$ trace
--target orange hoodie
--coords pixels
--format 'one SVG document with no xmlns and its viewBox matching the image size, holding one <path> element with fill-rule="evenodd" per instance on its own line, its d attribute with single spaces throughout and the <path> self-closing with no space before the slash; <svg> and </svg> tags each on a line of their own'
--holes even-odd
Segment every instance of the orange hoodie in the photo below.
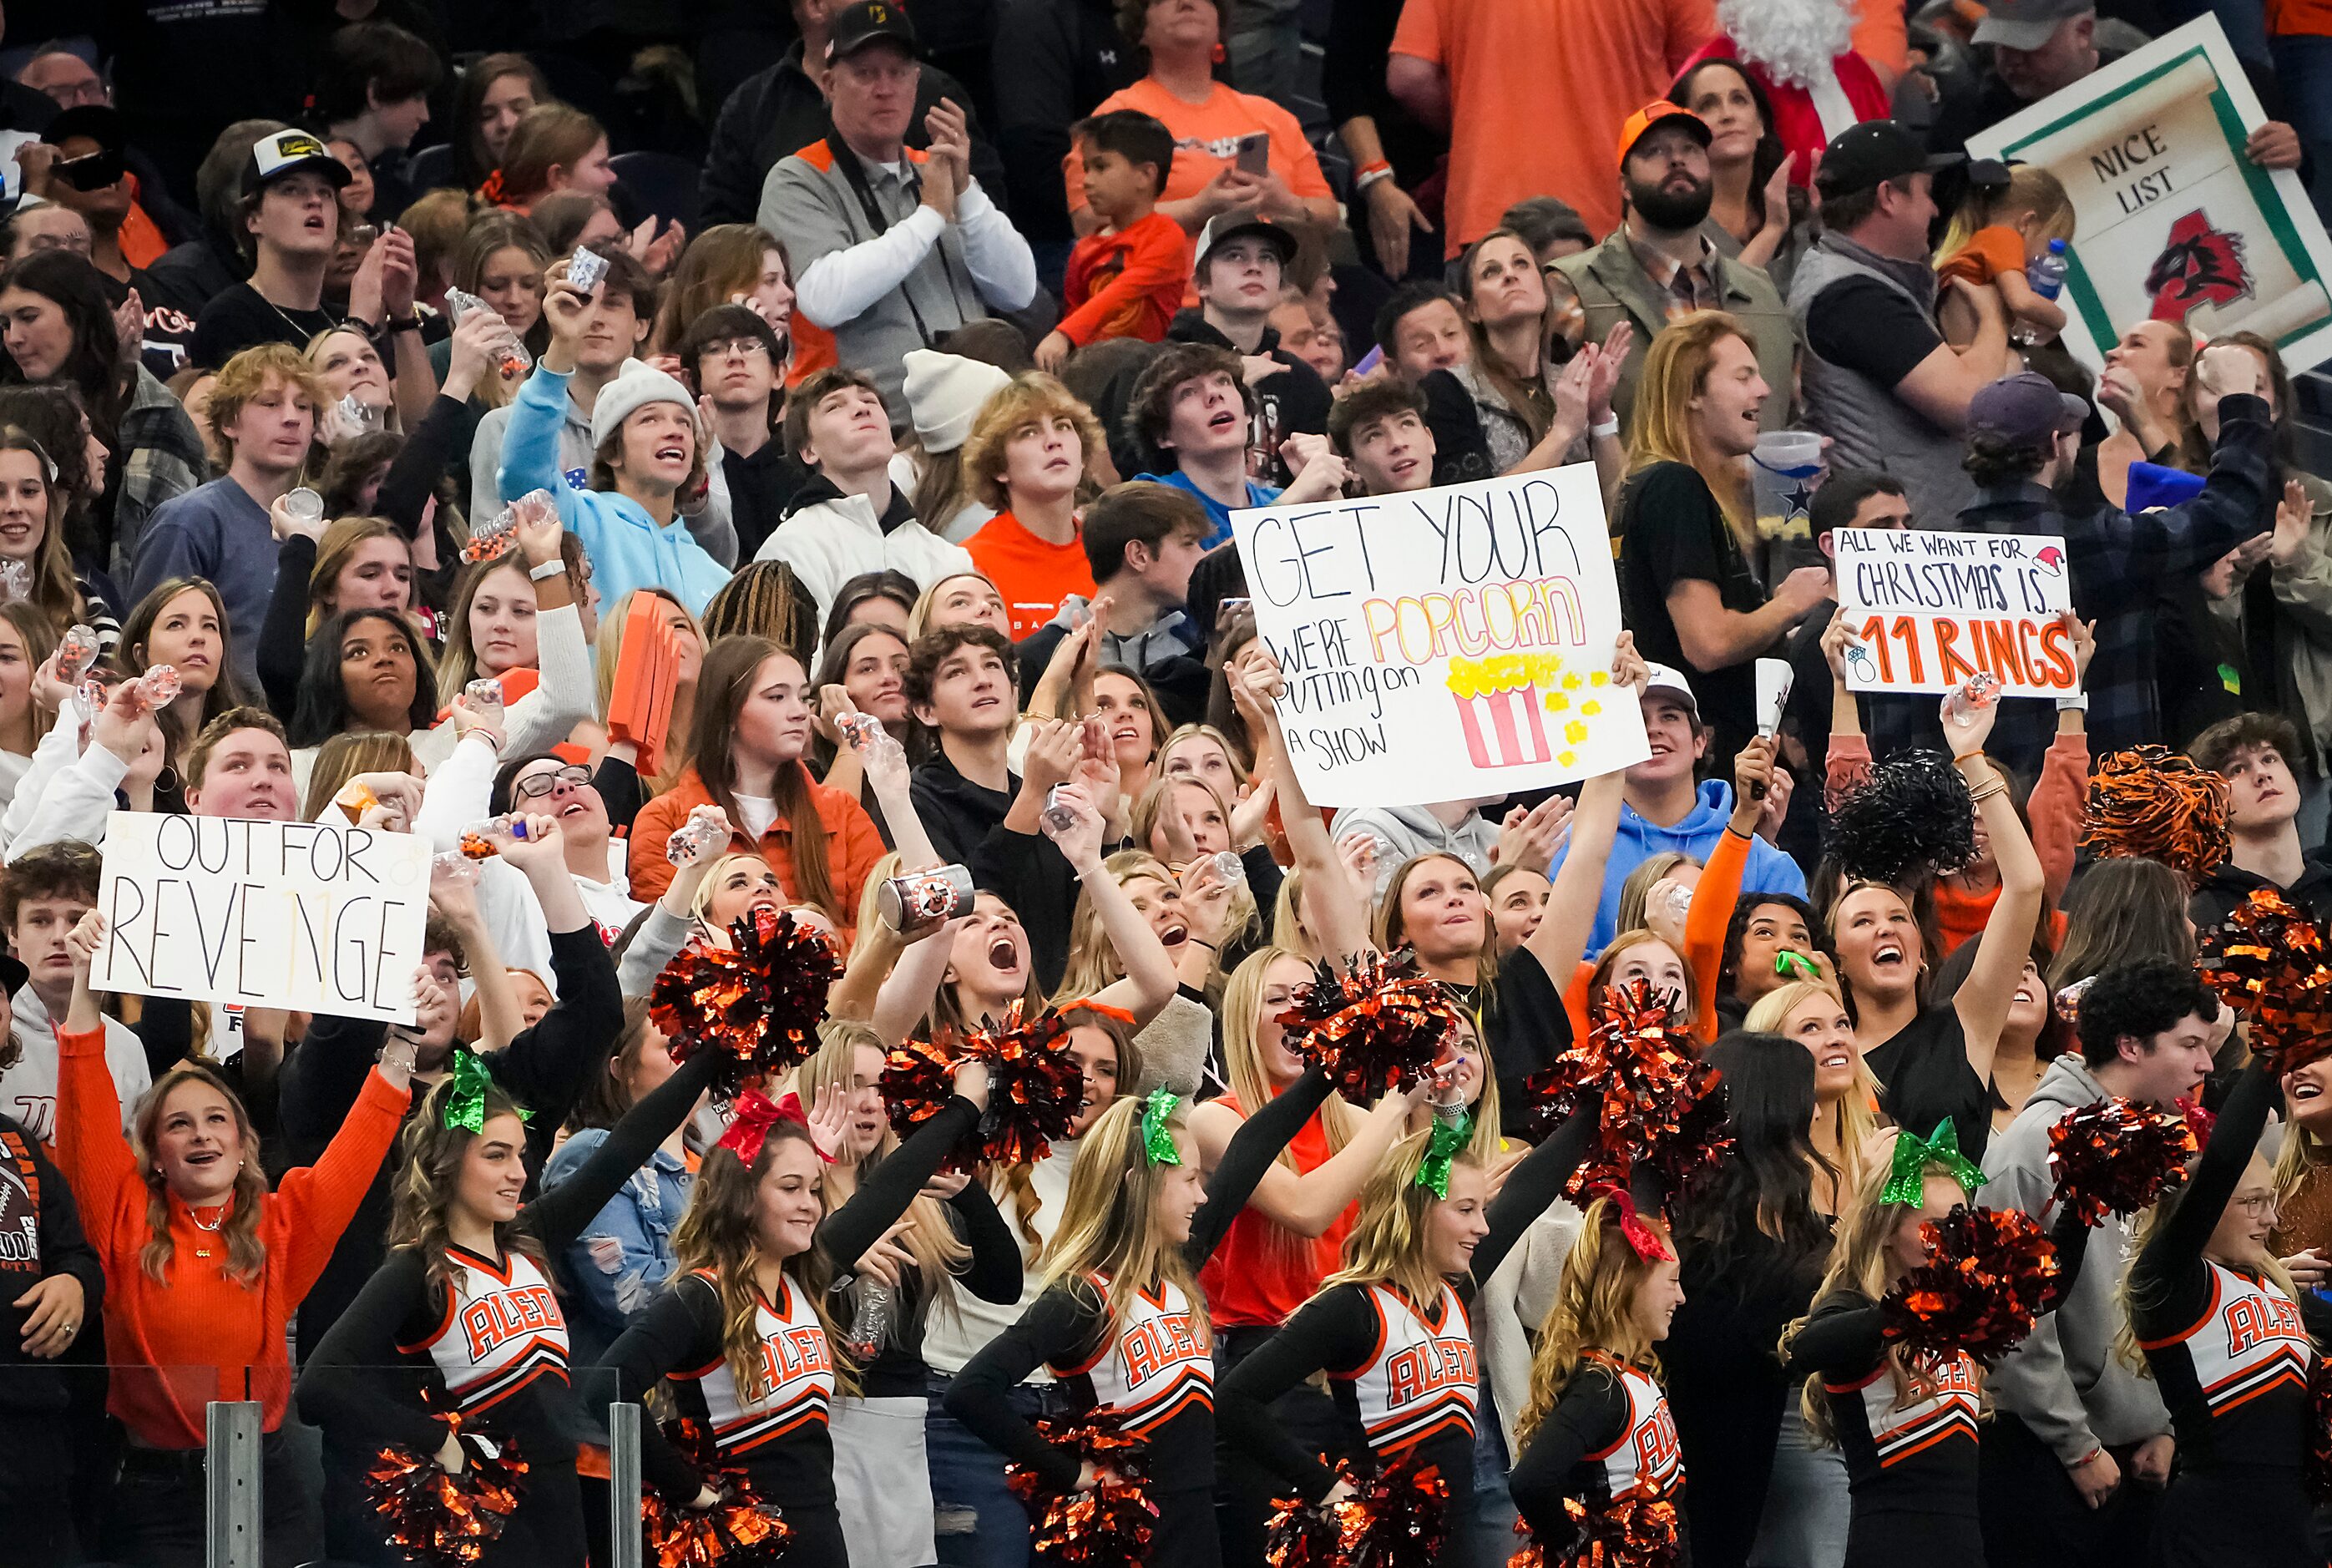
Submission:
<svg viewBox="0 0 2332 1568">
<path fill-rule="evenodd" d="M 188 1206 L 165 1191 L 174 1252 L 162 1284 L 145 1273 L 139 1256 L 149 1238 L 148 1192 L 127 1139 L 100 1030 L 78 1034 L 61 1030 L 55 1153 L 107 1275 L 103 1308 L 108 1353 L 115 1364 L 108 1408 L 145 1447 L 184 1449 L 205 1445 L 205 1404 L 216 1400 L 262 1401 L 265 1430 L 280 1427 L 292 1379 L 286 1347 L 286 1324 L 320 1273 L 364 1197 L 410 1108 L 410 1096 L 374 1072 L 339 1132 L 315 1165 L 291 1171 L 266 1199 L 258 1231 L 266 1259 L 258 1285 L 247 1288 L 226 1276 L 221 1236 L 197 1225 Z"/>
<path fill-rule="evenodd" d="M 887 852 L 870 816 L 855 798 L 812 780 L 808 789 L 823 836 L 836 908 L 829 911 L 846 951 L 854 936 L 862 890 L 873 866 Z M 670 836 L 697 806 L 715 803 L 693 765 L 685 770 L 672 789 L 651 799 L 639 811 L 633 824 L 628 876 L 631 896 L 645 903 L 660 898 L 672 881 L 673 867 L 664 852 Z M 793 869 L 793 827 L 780 815 L 757 844 L 740 825 L 729 846 L 733 853 L 760 853 L 791 898 L 801 897 Z"/>
</svg>

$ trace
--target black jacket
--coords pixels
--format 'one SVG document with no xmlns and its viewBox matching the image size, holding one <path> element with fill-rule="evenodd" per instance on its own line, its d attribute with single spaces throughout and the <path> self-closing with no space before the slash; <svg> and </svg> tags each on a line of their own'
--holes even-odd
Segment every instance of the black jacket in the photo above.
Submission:
<svg viewBox="0 0 2332 1568">
<path fill-rule="evenodd" d="M 802 68 L 803 45 L 798 40 L 778 64 L 748 79 L 730 95 L 716 120 L 700 181 L 702 225 L 756 222 L 766 177 L 778 162 L 827 136 L 834 129 L 826 98 Z M 999 207 L 1008 207 L 1004 163 L 982 132 L 967 90 L 946 73 L 925 64 L 921 74 L 916 104 L 905 139 L 909 148 L 927 148 L 926 114 L 942 100 L 950 100 L 965 110 L 971 138 L 971 172 Z"/>
<path fill-rule="evenodd" d="M 2290 886 L 2279 888 L 2268 879 L 2236 866 L 2231 862 L 2223 863 L 2199 884 L 2190 898 L 2189 915 L 2199 932 L 2224 923 L 2229 914 L 2256 889 L 2278 890 L 2285 899 L 2320 924 L 2332 921 L 2332 861 L 2320 847 L 2308 855 L 2300 875 Z"/>
<path fill-rule="evenodd" d="M 1010 87 L 998 97 L 996 134 L 1016 225 L 1031 244 L 1066 245 L 1075 238 L 1067 208 L 1063 162 L 1071 150 L 1070 127 L 1110 95 L 1133 83 L 1142 74 L 1142 57 L 1114 24 L 1113 0 L 1003 0 L 994 25 L 992 81 Z"/>
<path fill-rule="evenodd" d="M 12 1304 L 49 1277 L 68 1274 L 81 1281 L 84 1295 L 83 1331 L 95 1328 L 106 1283 L 98 1255 L 86 1238 L 69 1185 L 36 1139 L 14 1119 L 0 1114 L 0 1410 L 14 1413 L 54 1413 L 65 1410 L 68 1396 L 55 1360 L 35 1361 L 23 1350 L 23 1329 L 29 1312 Z"/>
<path fill-rule="evenodd" d="M 559 994 L 556 1006 L 490 1059 L 495 1084 L 535 1114 L 528 1124 L 526 1156 L 530 1190 L 582 1087 L 607 1059 L 621 1028 L 623 1001 L 612 959 L 593 925 L 550 935 L 551 962 Z M 385 1025 L 320 1014 L 299 1047 L 288 1056 L 279 1076 L 282 1126 L 295 1165 L 313 1163 L 353 1106 L 385 1039 Z M 393 1152 L 381 1168 L 299 1313 L 299 1343 L 314 1347 L 384 1260 L 394 1171 L 402 1162 Z M 428 1087 L 416 1082 L 412 1100 L 417 1111 Z"/>
<path fill-rule="evenodd" d="M 1008 773 L 1007 787 L 1000 794 L 965 778 L 941 748 L 935 746 L 931 756 L 914 770 L 911 782 L 911 797 L 917 815 L 942 863 L 969 865 L 974 849 L 993 832 L 999 828 L 1021 784 L 1018 777 Z"/>
</svg>

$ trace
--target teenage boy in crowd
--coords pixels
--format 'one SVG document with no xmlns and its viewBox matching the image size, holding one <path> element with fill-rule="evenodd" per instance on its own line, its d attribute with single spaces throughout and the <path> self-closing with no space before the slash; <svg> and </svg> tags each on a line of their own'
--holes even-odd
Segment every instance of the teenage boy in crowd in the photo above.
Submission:
<svg viewBox="0 0 2332 1568">
<path fill-rule="evenodd" d="M 1374 332 L 1392 377 L 1417 391 L 1425 405 L 1427 423 L 1434 436 L 1436 450 L 1432 483 L 1440 486 L 1492 476 L 1488 444 L 1469 391 L 1450 371 L 1471 361 L 1471 339 L 1458 296 L 1442 284 L 1414 280 L 1396 289 L 1375 316 Z"/>
<path fill-rule="evenodd" d="M 1094 664 L 1116 664 L 1133 670 L 1150 683 L 1164 710 L 1168 728 L 1203 720 L 1212 675 L 1203 661 L 1207 634 L 1184 614 L 1192 569 L 1204 553 L 1209 525 L 1206 511 L 1188 490 L 1167 484 L 1137 481 L 1113 487 L 1086 510 L 1082 540 L 1097 591 L 1093 602 L 1097 616 Z M 1020 648 L 1024 704 L 1083 601 L 1072 599 L 1061 616 L 1024 640 Z M 1169 349 L 1171 353 L 1209 352 L 1228 360 L 1217 350 Z"/>
<path fill-rule="evenodd" d="M 591 425 L 593 406 L 601 389 L 616 378 L 646 337 L 655 314 L 657 286 L 643 266 L 616 243 L 602 243 L 583 246 L 607 262 L 607 270 L 590 299 L 588 317 L 573 348 L 574 366 L 568 381 L 568 400 L 560 429 L 558 465 L 574 488 L 588 486 L 592 453 Z M 481 523 L 492 519 L 506 502 L 499 483 L 504 431 L 512 414 L 508 405 L 487 412 L 477 425 L 470 459 L 472 487 L 471 518 Z"/>
<path fill-rule="evenodd" d="M 1066 315 L 1035 349 L 1037 368 L 1056 372 L 1073 349 L 1110 337 L 1160 342 L 1180 310 L 1192 273 L 1189 239 L 1180 225 L 1155 209 L 1167 183 L 1173 153 L 1173 136 L 1161 121 L 1136 110 L 1113 110 L 1079 122 L 1073 130 L 1083 167 L 1087 206 L 1104 225 L 1078 242 L 1069 255 L 1065 282 Z"/>
<path fill-rule="evenodd" d="M 217 373 L 208 410 L 215 442 L 228 454 L 225 474 L 161 503 L 148 519 L 137 543 L 129 598 L 133 604 L 167 580 L 184 576 L 205 578 L 217 587 L 234 632 L 234 676 L 256 691 L 257 628 L 263 622 L 273 588 L 278 549 L 269 509 L 292 488 L 309 457 L 319 418 L 329 398 L 322 383 L 298 350 L 282 343 L 269 343 L 239 352 Z"/>
<path fill-rule="evenodd" d="M 589 489 L 573 489 L 560 472 L 565 419 L 574 406 L 569 385 L 583 349 L 606 315 L 568 281 L 561 267 L 547 287 L 543 312 L 551 338 L 536 369 L 518 392 L 504 428 L 499 489 L 513 497 L 541 488 L 552 495 L 562 522 L 588 550 L 599 590 L 610 603 L 640 588 L 659 588 L 696 613 L 731 575 L 698 541 L 679 510 L 682 497 L 705 495 L 708 456 L 696 400 L 686 387 L 664 371 L 635 359 L 599 388 L 591 405 Z"/>
<path fill-rule="evenodd" d="M 2231 789 L 2228 813 L 2232 839 L 2228 858 L 2194 889 L 2189 913 L 2199 930 L 2219 925 L 2254 889 L 2273 889 L 2320 923 L 2332 918 L 2332 863 L 2306 852 L 2297 822 L 2304 797 L 2290 760 L 2300 754 L 2299 732 L 2289 720 L 2278 713 L 2249 712 L 2212 725 L 2186 749 L 2196 764 L 2225 777 Z"/>
<path fill-rule="evenodd" d="M 2071 1293 L 1986 1378 L 1993 1418 L 1983 1429 L 1978 1455 L 1985 1558 L 1994 1568 L 2088 1567 L 2142 1559 L 2160 1491 L 2169 1482 L 2174 1443 L 2161 1390 L 2146 1370 L 2125 1360 L 2116 1346 L 2127 1324 L 2120 1268 L 2083 1269 Z M 1981 1204 L 2043 1219 L 2055 1201 L 2050 1134 L 2069 1111 L 2116 1097 L 2167 1111 L 2200 1093 L 2212 1062 L 2220 1003 L 2186 963 L 2152 956 L 2106 968 L 2083 992 L 2077 1022 L 2079 1050 L 2056 1058 L 2007 1129 L 1993 1135 L 1984 1155 Z M 2123 1259 L 2133 1252 L 2130 1221 L 2109 1214 L 2088 1240 L 2101 1260 Z"/>
<path fill-rule="evenodd" d="M 967 323 L 1027 308 L 1038 291 L 1030 248 L 972 174 L 972 148 L 966 110 L 944 102 L 920 117 L 931 131 L 928 152 L 906 148 L 921 72 L 913 30 L 903 9 L 884 0 L 859 0 L 828 14 L 826 81 L 834 132 L 779 161 L 762 189 L 758 223 L 766 233 L 784 236 L 796 271 L 797 311 L 832 333 L 837 363 L 873 372 L 886 404 L 903 425 L 909 411 L 902 390 L 904 355 Z"/>
<path fill-rule="evenodd" d="M 1027 637 L 1053 618 L 1072 595 L 1090 600 L 1095 588 L 1080 535 L 1075 502 L 1091 455 L 1104 448 L 1104 432 L 1090 409 L 1047 375 L 1018 378 L 987 401 L 963 447 L 962 471 L 977 499 L 998 512 L 965 542 L 965 550 L 1003 598 L 1013 637 Z"/>
<path fill-rule="evenodd" d="M 1244 361 L 1223 347 L 1194 343 L 1171 343 L 1144 368 L 1129 397 L 1127 416 L 1138 445 L 1173 464 L 1166 472 L 1136 475 L 1187 493 L 1199 504 L 1208 526 L 1202 541 L 1209 550 L 1229 540 L 1231 512 L 1247 507 L 1323 499 L 1336 494 L 1347 475 L 1323 437 L 1298 438 L 1289 453 L 1302 471 L 1284 493 L 1247 477 L 1247 447 L 1255 402 L 1243 378 Z"/>
<path fill-rule="evenodd" d="M 912 648 L 904 684 L 911 713 L 938 737 L 932 754 L 913 774 L 911 798 L 941 862 L 968 865 L 975 849 L 1003 822 L 1020 784 L 1008 762 L 1008 750 L 1019 705 L 1015 699 L 1016 658 L 1012 643 L 989 626 L 964 624 L 927 632 Z"/>
<path fill-rule="evenodd" d="M 702 392 L 722 455 L 715 492 L 725 490 L 740 559 L 750 559 L 779 525 L 805 476 L 800 464 L 791 460 L 779 435 L 782 424 L 784 342 L 760 313 L 741 304 L 722 304 L 706 311 L 687 326 L 676 354 Z"/>
<path fill-rule="evenodd" d="M 1435 440 L 1426 420 L 1426 401 L 1412 388 L 1396 380 L 1368 381 L 1338 401 L 1329 417 L 1328 438 L 1368 496 L 1381 496 L 1429 488 L 1434 482 Z"/>
<path fill-rule="evenodd" d="M 417 194 L 405 177 L 405 154 L 429 117 L 428 99 L 443 80 L 443 67 L 427 43 L 405 29 L 382 20 L 345 25 L 333 33 L 320 62 L 314 96 L 315 112 L 324 120 L 330 139 L 350 143 L 365 158 L 371 176 L 374 197 L 369 215 L 376 222 L 402 215 Z"/>
<path fill-rule="evenodd" d="M 1714 732 L 1702 724 L 1696 699 L 1685 676 L 1674 668 L 1655 664 L 1639 700 L 1650 750 L 1649 759 L 1625 770 L 1620 820 L 1610 856 L 1587 956 L 1593 959 L 1615 936 L 1621 889 L 1629 875 L 1653 854 L 1674 850 L 1705 865 L 1725 829 L 1734 807 L 1732 787 L 1720 779 L 1699 779 Z M 1750 848 L 1742 883 L 1743 894 L 1776 893 L 1804 898 L 1807 885 L 1800 865 L 1767 840 L 1780 807 L 1786 807 L 1786 797 L 1776 790 Z M 1568 846 L 1554 855 L 1549 875 L 1562 864 Z"/>
<path fill-rule="evenodd" d="M 756 559 L 786 561 L 817 604 L 821 623 L 840 586 L 862 573 L 895 569 L 924 588 L 949 575 L 971 569 L 971 559 L 962 547 L 941 540 L 914 517 L 910 498 L 892 482 L 891 464 L 897 449 L 880 387 L 874 377 L 861 370 L 835 368 L 816 372 L 791 391 L 786 401 L 786 446 L 812 473 L 794 496 L 788 517 L 758 548 Z"/>
<path fill-rule="evenodd" d="M 1289 434 L 1323 435 L 1332 401 L 1328 389 L 1310 365 L 1282 347 L 1269 319 L 1280 301 L 1297 244 L 1292 232 L 1260 214 L 1226 215 L 1209 220 L 1198 241 L 1193 275 L 1200 304 L 1177 314 L 1167 334 L 1174 341 L 1209 345 L 1238 354 L 1254 406 L 1249 444 L 1271 454 L 1269 481 L 1286 484 L 1297 467 L 1282 454 L 1282 444 Z"/>
<path fill-rule="evenodd" d="M 44 845 L 0 870 L 0 924 L 14 957 L 0 959 L 0 985 L 5 985 L 13 1020 L 0 1037 L 15 1047 L 14 1059 L 0 1068 L 0 1114 L 14 1119 L 43 1142 L 53 1141 L 58 1056 L 52 1019 L 62 1017 L 72 992 L 72 965 L 64 937 L 96 901 L 101 875 L 101 858 L 89 845 L 69 841 Z M 125 1128 L 137 1104 L 152 1082 L 149 1066 L 140 1037 L 118 1019 L 107 1018 L 105 1055 L 123 1110 Z"/>
</svg>

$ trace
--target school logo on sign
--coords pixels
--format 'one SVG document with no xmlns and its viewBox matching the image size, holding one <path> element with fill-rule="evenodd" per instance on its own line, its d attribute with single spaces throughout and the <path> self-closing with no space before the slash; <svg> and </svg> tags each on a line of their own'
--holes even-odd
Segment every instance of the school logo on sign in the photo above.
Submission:
<svg viewBox="0 0 2332 1568">
<path fill-rule="evenodd" d="M 2251 296 L 2254 285 L 2244 261 L 2244 240 L 2241 235 L 2214 228 L 2200 208 L 2176 220 L 2170 228 L 2165 245 L 2148 272 L 2145 287 L 2153 300 L 2152 319 L 2183 323 L 2190 312 L 2202 305 L 2225 305 Z"/>
</svg>

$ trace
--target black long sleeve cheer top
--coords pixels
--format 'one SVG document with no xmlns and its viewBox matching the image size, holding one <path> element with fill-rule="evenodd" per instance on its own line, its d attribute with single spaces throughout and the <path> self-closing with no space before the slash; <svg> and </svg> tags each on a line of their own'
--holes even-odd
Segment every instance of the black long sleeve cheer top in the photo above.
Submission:
<svg viewBox="0 0 2332 1568">
<path fill-rule="evenodd" d="M 1034 1470 L 1056 1492 L 1074 1487 L 1081 1467 L 1076 1455 L 1051 1445 L 1012 1407 L 1008 1391 L 1040 1365 L 1049 1366 L 1081 1408 L 1104 1408 L 1126 1418 L 1126 1429 L 1147 1439 L 1153 1489 L 1163 1494 L 1211 1488 L 1215 1472 L 1211 1352 L 1191 1321 L 1189 1302 L 1171 1281 L 1135 1294 L 1123 1322 L 1107 1321 L 1104 1308 L 1108 1281 L 1096 1278 L 1047 1288 L 1012 1327 L 989 1343 L 955 1379 L 946 1398 L 946 1411 L 991 1447 Z M 1314 1066 L 1243 1123 L 1225 1150 L 1180 1251 L 1193 1276 L 1222 1241 L 1266 1169 L 1331 1093 L 1330 1081 Z"/>
<path fill-rule="evenodd" d="M 744 1468 L 761 1498 L 790 1511 L 834 1509 L 833 1450 L 827 1421 L 835 1382 L 833 1352 L 806 1286 L 789 1276 L 777 1298 L 760 1296 L 756 1307 L 761 1347 L 761 1377 L 755 1388 L 741 1388 L 727 1366 L 723 1309 L 715 1278 L 701 1272 L 679 1277 L 642 1311 L 609 1350 L 603 1364 L 615 1370 L 619 1398 L 638 1403 L 658 1382 L 667 1380 L 681 1415 L 702 1421 L 711 1431 L 722 1458 Z M 981 1114 L 970 1101 L 955 1096 L 881 1162 L 845 1205 L 820 1221 L 814 1246 L 846 1271 L 900 1219 L 943 1160 L 973 1133 Z M 642 1468 L 645 1477 L 670 1498 L 694 1497 L 702 1479 L 689 1460 L 649 1421 L 643 1425 Z M 1017 1268 L 1008 1297 L 1019 1295 Z"/>
<path fill-rule="evenodd" d="M 1531 1225 L 1555 1200 L 1584 1157 L 1600 1115 L 1600 1101 L 1575 1114 L 1515 1168 L 1485 1217 L 1489 1229 L 1476 1248 L 1467 1274 L 1445 1286 L 1438 1301 L 1421 1307 L 1388 1283 L 1342 1283 L 1325 1289 L 1305 1305 L 1227 1376 L 1219 1391 L 1220 1421 L 1229 1441 L 1316 1503 L 1334 1484 L 1331 1466 L 1294 1440 L 1271 1410 L 1272 1401 L 1324 1370 L 1330 1391 L 1348 1428 L 1348 1455 L 1371 1449 L 1388 1458 L 1415 1450 L 1420 1462 L 1437 1467 L 1451 1487 L 1453 1500 L 1470 1490 L 1478 1382 L 1470 1322 L 1471 1302 Z"/>
</svg>

